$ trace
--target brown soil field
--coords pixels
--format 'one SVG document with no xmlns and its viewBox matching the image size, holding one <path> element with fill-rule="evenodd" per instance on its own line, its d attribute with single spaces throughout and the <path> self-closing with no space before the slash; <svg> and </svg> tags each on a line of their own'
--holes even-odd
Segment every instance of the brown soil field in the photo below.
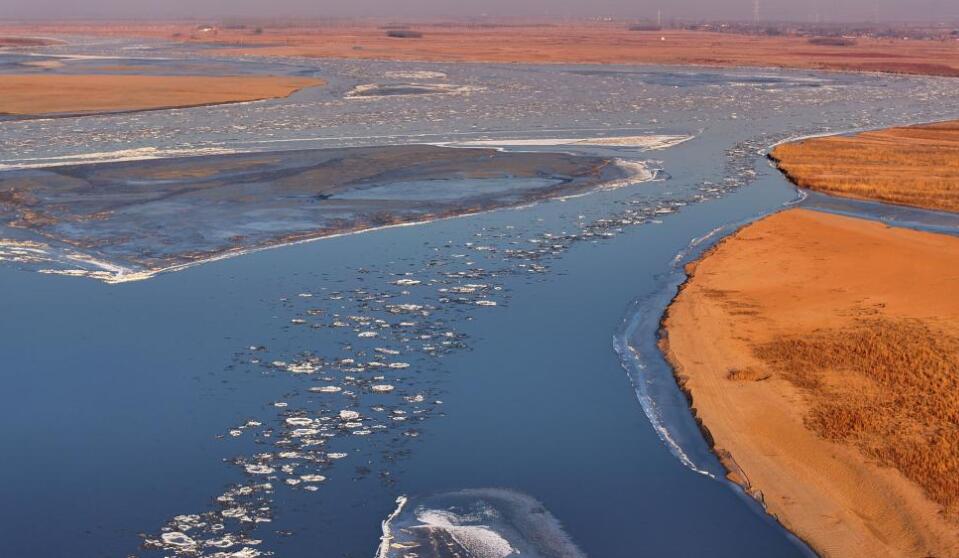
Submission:
<svg viewBox="0 0 959 558">
<path fill-rule="evenodd" d="M 734 480 L 765 504 L 767 510 L 824 556 L 861 557 L 902 556 L 959 556 L 959 290 L 959 237 L 886 227 L 879 223 L 805 210 L 788 210 L 744 227 L 688 269 L 690 277 L 667 312 L 662 345 L 697 416 Z"/>
<path fill-rule="evenodd" d="M 865 132 L 850 136 L 835 136 L 810 139 L 777 146 L 771 154 L 781 170 L 800 187 L 821 191 L 834 195 L 933 209 L 959 212 L 959 121 L 954 121 Z"/>
<path fill-rule="evenodd" d="M 959 41 L 860 39 L 848 46 L 810 44 L 806 37 L 770 37 L 687 31 L 630 31 L 625 24 L 581 23 L 483 25 L 423 23 L 410 25 L 408 29 L 424 34 L 421 38 L 389 38 L 385 29 L 375 23 L 318 23 L 312 26 L 263 27 L 259 34 L 253 28 L 200 31 L 194 23 L 74 23 L 0 26 L 0 33 L 29 35 L 43 33 L 87 34 L 119 36 L 146 36 L 224 46 L 228 54 L 405 60 L 540 63 L 690 64 L 716 66 L 758 66 L 959 76 Z"/>
<path fill-rule="evenodd" d="M 101 75 L 44 75 L 4 75 L 0 81 L 0 114 L 25 115 L 78 114 L 175 108 L 256 100 L 286 96 L 302 88 L 323 85 L 322 80 L 303 78 L 264 76 L 231 76 L 219 77 L 185 76 Z"/>
</svg>

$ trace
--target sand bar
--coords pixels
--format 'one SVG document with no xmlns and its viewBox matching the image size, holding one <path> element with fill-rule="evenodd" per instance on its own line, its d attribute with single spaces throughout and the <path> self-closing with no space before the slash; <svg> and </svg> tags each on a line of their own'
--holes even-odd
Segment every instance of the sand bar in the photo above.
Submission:
<svg viewBox="0 0 959 558">
<path fill-rule="evenodd" d="M 800 187 L 816 190 L 843 197 L 872 200 L 936 210 L 959 211 L 959 120 L 865 132 L 849 136 L 834 136 L 809 139 L 777 146 L 771 154 L 781 170 Z"/>
<path fill-rule="evenodd" d="M 889 228 L 879 223 L 805 210 L 789 210 L 743 228 L 689 268 L 690 278 L 668 311 L 663 346 L 731 478 L 765 503 L 770 513 L 825 556 L 959 556 L 959 342 L 959 237 Z"/>
<path fill-rule="evenodd" d="M 155 76 L 133 75 L 4 75 L 0 81 L 0 114 L 23 115 L 79 114 L 189 107 L 285 97 L 302 88 L 323 85 L 323 80 L 308 78 L 264 76 Z"/>
<path fill-rule="evenodd" d="M 81 255 L 86 261 L 102 262 L 101 268 L 154 272 L 279 245 L 385 227 L 422 222 L 584 194 L 595 189 L 618 187 L 650 179 L 653 175 L 643 166 L 619 164 L 608 158 L 557 153 L 505 152 L 487 149 L 411 145 L 218 154 L 146 159 L 152 151 L 125 161 L 59 165 L 0 172 L 0 237 L 48 243 Z"/>
</svg>

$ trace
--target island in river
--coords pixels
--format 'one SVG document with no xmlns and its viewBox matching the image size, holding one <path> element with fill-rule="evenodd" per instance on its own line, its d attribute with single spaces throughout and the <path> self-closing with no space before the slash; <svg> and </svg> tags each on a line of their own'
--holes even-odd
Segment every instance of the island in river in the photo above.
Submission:
<svg viewBox="0 0 959 558">
<path fill-rule="evenodd" d="M 959 122 L 952 121 L 864 132 L 852 135 L 820 137 L 782 144 L 775 148 L 770 155 L 786 175 L 799 186 L 837 196 L 871 200 L 936 210 L 959 211 Z"/>
<path fill-rule="evenodd" d="M 511 152 L 485 148 L 455 148 L 424 145 L 392 146 L 235 153 L 7 170 L 0 177 L 0 250 L 21 264 L 70 263 L 74 266 L 57 272 L 119 280 L 143 279 L 159 271 L 270 246 L 393 225 L 426 221 L 581 194 L 598 187 L 614 187 L 648 179 L 652 176 L 641 164 L 626 165 L 608 158 L 557 153 Z"/>
<path fill-rule="evenodd" d="M 258 76 L 193 76 L 125 75 L 90 74 L 86 75 L 29 74 L 25 75 L 4 75 L 0 81 L 0 115 L 33 116 L 79 115 L 190 107 L 267 99 L 287 96 L 302 88 L 323 85 L 323 80 L 300 77 Z"/>
</svg>

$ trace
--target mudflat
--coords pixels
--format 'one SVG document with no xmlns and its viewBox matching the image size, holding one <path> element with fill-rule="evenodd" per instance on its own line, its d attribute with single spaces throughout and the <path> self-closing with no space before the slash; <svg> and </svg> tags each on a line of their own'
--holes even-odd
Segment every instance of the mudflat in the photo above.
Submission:
<svg viewBox="0 0 959 558">
<path fill-rule="evenodd" d="M 746 35 L 685 30 L 631 31 L 625 23 L 561 22 L 475 25 L 457 22 L 410 24 L 402 29 L 422 36 L 411 38 L 393 37 L 378 22 L 318 22 L 314 25 L 288 25 L 225 29 L 199 30 L 195 23 L 155 22 L 49 23 L 0 27 L 0 34 L 78 34 L 161 38 L 221 46 L 230 55 L 294 56 L 400 60 L 539 63 L 687 64 L 717 66 L 755 66 L 959 76 L 959 41 L 883 39 L 863 38 L 847 45 L 814 44 L 807 37 Z"/>
<path fill-rule="evenodd" d="M 768 511 L 824 556 L 959 556 L 959 359 L 959 237 L 888 227 L 879 223 L 806 210 L 789 210 L 751 224 L 720 244 L 689 269 L 690 277 L 667 312 L 663 345 L 697 417 L 733 479 L 766 504 Z"/>
<path fill-rule="evenodd" d="M 0 82 L 0 114 L 21 115 L 84 114 L 166 108 L 178 108 L 285 97 L 302 88 L 323 85 L 323 80 L 310 78 L 263 76 L 169 76 L 125 75 L 67 75 L 41 74 L 37 75 L 4 75 Z"/>
<path fill-rule="evenodd" d="M 865 132 L 848 136 L 834 136 L 809 139 L 777 146 L 771 154 L 780 168 L 798 186 L 839 196 L 880 201 L 929 209 L 959 211 L 959 120 Z"/>
<path fill-rule="evenodd" d="M 265 247 L 369 229 L 456 216 L 579 194 L 633 178 L 633 172 L 605 158 L 554 153 L 507 152 L 485 149 L 409 145 L 207 155 L 9 170 L 0 174 L 0 238 L 11 238 L 77 254 L 86 261 L 95 260 L 136 272 L 151 272 Z"/>
</svg>

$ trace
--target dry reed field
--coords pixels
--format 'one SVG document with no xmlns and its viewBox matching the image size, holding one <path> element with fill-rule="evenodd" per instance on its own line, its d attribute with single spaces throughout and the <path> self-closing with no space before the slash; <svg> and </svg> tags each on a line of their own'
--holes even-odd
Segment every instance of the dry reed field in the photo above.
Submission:
<svg viewBox="0 0 959 558">
<path fill-rule="evenodd" d="M 922 487 L 929 496 L 952 513 L 959 511 L 959 336 L 935 329 L 921 320 L 874 318 L 860 320 L 848 327 L 815 331 L 802 336 L 781 338 L 756 346 L 756 355 L 771 368 L 800 388 L 813 401 L 805 423 L 823 438 L 854 446 L 881 465 L 894 467 Z"/>
<path fill-rule="evenodd" d="M 402 26 L 405 38 L 379 21 L 325 21 L 270 26 L 268 22 L 243 28 L 198 28 L 196 22 L 74 22 L 0 25 L 0 34 L 9 35 L 73 34 L 159 38 L 221 46 L 224 54 L 258 56 L 293 56 L 400 60 L 526 63 L 683 64 L 714 66 L 757 66 L 953 76 L 959 76 L 959 41 L 862 38 L 848 44 L 819 44 L 801 36 L 766 36 L 679 30 L 630 30 L 628 24 L 617 22 L 558 21 L 542 23 L 489 24 L 481 25 L 459 22 L 422 22 Z"/>
<path fill-rule="evenodd" d="M 959 122 L 954 121 L 866 132 L 850 136 L 836 136 L 810 139 L 781 145 L 775 148 L 771 155 L 783 172 L 800 187 L 851 198 L 877 200 L 889 203 L 954 212 L 959 211 Z"/>
</svg>

